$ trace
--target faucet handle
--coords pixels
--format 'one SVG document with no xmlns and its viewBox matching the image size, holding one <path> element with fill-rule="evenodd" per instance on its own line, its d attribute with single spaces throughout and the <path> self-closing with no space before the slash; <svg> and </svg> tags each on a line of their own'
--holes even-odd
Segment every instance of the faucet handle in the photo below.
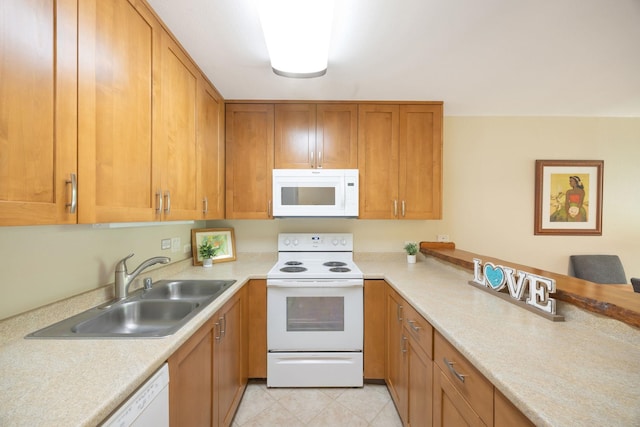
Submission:
<svg viewBox="0 0 640 427">
<path fill-rule="evenodd" d="M 122 259 L 118 262 L 116 267 L 116 271 L 122 271 L 126 273 L 127 273 L 127 270 L 126 261 L 130 258 L 134 256 L 134 253 L 129 254 L 129 255 Z"/>
</svg>

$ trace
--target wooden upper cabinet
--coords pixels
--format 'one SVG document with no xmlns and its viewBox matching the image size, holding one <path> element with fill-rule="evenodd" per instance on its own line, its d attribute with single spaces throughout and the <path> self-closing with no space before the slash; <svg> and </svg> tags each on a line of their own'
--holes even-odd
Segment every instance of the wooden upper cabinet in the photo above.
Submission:
<svg viewBox="0 0 640 427">
<path fill-rule="evenodd" d="M 316 137 L 317 165 L 322 168 L 341 169 L 354 169 L 358 168 L 357 148 L 358 112 L 356 104 L 322 104 L 317 104 Z"/>
<path fill-rule="evenodd" d="M 400 218 L 407 219 L 441 219 L 442 163 L 442 105 L 400 105 L 399 183 Z"/>
<path fill-rule="evenodd" d="M 272 171 L 274 163 L 274 104 L 226 104 L 226 131 L 225 135 L 226 161 L 226 219 L 267 219 L 271 217 Z"/>
<path fill-rule="evenodd" d="M 316 165 L 316 108 L 315 104 L 275 104 L 275 111 L 274 161 L 275 167 L 280 169 L 299 168 L 310 168 Z"/>
<path fill-rule="evenodd" d="M 77 142 L 77 86 L 76 63 L 77 29 L 77 1 L 61 0 L 53 3 L 21 0 L 3 0 L 0 4 L 0 141 L 0 225 L 59 224 L 76 223 L 76 217 L 65 205 L 71 202 L 72 188 L 65 182 L 76 174 Z"/>
<path fill-rule="evenodd" d="M 157 189 L 152 175 L 153 165 L 153 88 L 159 65 L 159 38 L 160 24 L 142 3 L 125 0 L 102 1 L 88 0 L 79 2 L 78 79 L 79 222 L 84 223 L 130 221 L 152 221 L 157 219 L 154 194 Z"/>
<path fill-rule="evenodd" d="M 198 118 L 197 125 L 198 161 L 198 199 L 202 204 L 202 219 L 219 219 L 224 218 L 224 176 L 225 158 L 222 120 L 224 116 L 223 103 L 220 96 L 215 90 L 202 76 L 198 82 L 199 86 L 198 93 Z"/>
<path fill-rule="evenodd" d="M 360 171 L 360 219 L 441 219 L 442 109 L 442 104 L 410 104 L 406 105 L 384 104 L 361 104 L 359 108 L 358 137 L 358 167 Z"/>
<path fill-rule="evenodd" d="M 344 103 L 325 103 L 291 104 L 275 104 L 275 133 L 274 160 L 275 168 L 321 168 L 342 169 L 357 168 L 357 105 Z"/>
<path fill-rule="evenodd" d="M 196 122 L 197 112 L 199 71 L 180 47 L 167 33 L 162 32 L 160 56 L 161 64 L 154 95 L 153 156 L 153 174 L 157 193 L 162 193 L 162 220 L 179 220 L 201 218 L 202 202 L 197 196 L 196 187 L 198 180 Z"/>
<path fill-rule="evenodd" d="M 360 200 L 359 207 L 361 219 L 379 219 L 396 218 L 398 210 L 398 177 L 399 109 L 398 105 L 386 105 L 364 104 L 359 106 L 358 131 L 358 168 L 360 172 Z"/>
</svg>

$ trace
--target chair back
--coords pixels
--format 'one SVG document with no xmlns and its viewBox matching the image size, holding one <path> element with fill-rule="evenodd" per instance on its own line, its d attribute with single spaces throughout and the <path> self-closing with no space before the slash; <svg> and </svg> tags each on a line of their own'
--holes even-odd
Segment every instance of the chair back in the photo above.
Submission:
<svg viewBox="0 0 640 427">
<path fill-rule="evenodd" d="M 626 277 L 621 261 L 617 255 L 570 255 L 570 261 L 573 272 L 573 276 L 578 278 L 596 283 L 605 284 L 628 284 Z"/>
<path fill-rule="evenodd" d="M 631 283 L 633 287 L 635 293 L 640 293 L 640 278 L 631 278 Z"/>
</svg>

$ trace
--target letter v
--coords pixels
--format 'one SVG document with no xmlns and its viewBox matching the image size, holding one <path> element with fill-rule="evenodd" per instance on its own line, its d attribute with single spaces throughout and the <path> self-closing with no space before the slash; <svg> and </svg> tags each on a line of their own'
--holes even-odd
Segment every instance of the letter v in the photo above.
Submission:
<svg viewBox="0 0 640 427">
<path fill-rule="evenodd" d="M 524 292 L 526 288 L 524 285 L 528 273 L 522 271 L 518 271 L 518 278 L 517 283 L 514 278 L 514 274 L 515 270 L 511 268 L 507 267 L 503 267 L 504 272 L 506 277 L 506 282 L 509 293 L 511 297 L 520 300 L 524 300 Z"/>
</svg>

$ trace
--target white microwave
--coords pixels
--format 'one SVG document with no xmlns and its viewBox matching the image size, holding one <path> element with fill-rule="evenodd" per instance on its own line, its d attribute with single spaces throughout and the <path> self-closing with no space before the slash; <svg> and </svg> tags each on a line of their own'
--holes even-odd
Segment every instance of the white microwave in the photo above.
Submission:
<svg viewBox="0 0 640 427">
<path fill-rule="evenodd" d="M 274 169 L 272 178 L 273 192 L 273 217 L 357 217 L 359 213 L 359 177 L 357 169 Z"/>
</svg>

